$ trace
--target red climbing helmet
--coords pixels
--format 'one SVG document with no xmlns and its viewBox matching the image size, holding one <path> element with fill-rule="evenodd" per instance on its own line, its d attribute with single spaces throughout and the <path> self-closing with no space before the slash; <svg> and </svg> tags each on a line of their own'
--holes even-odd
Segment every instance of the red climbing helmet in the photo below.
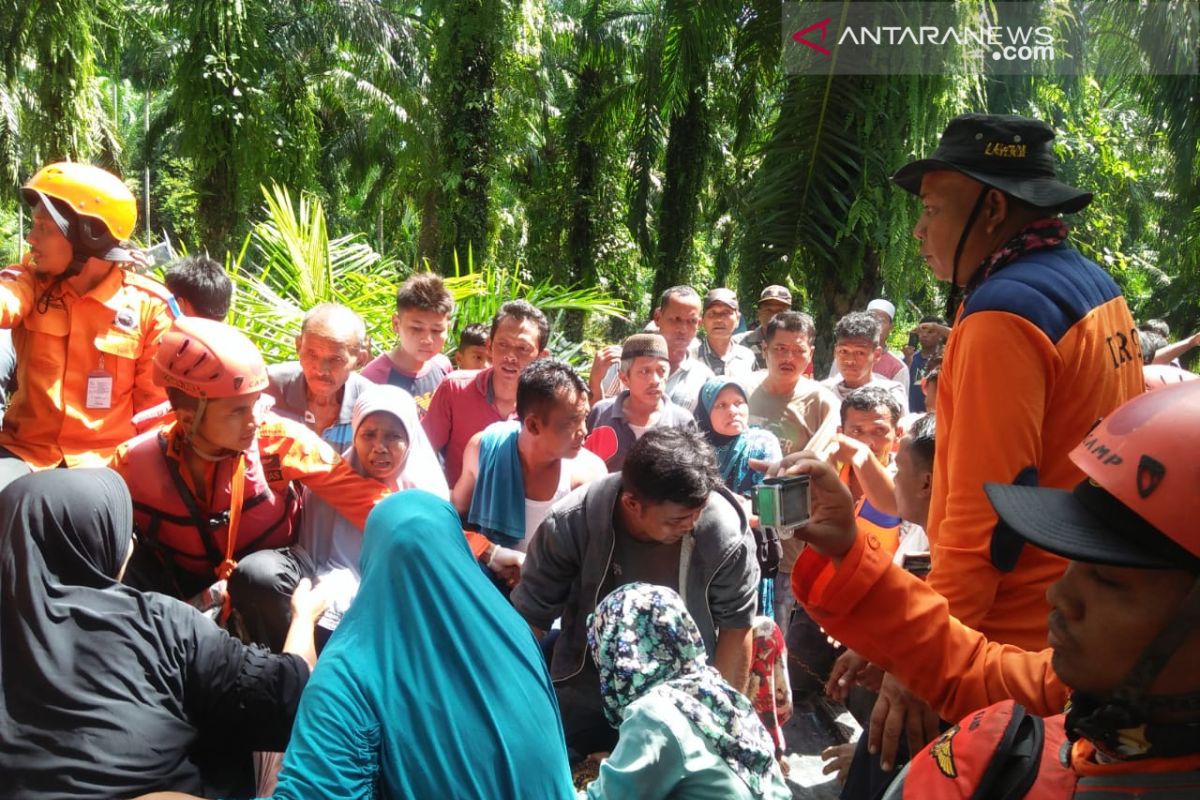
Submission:
<svg viewBox="0 0 1200 800">
<path fill-rule="evenodd" d="M 226 324 L 198 317 L 179 317 L 161 339 L 154 363 L 155 384 L 178 389 L 191 396 L 206 399 L 226 398 L 251 394 L 265 389 L 268 384 L 266 365 L 258 349 L 244 333 Z"/>
</svg>

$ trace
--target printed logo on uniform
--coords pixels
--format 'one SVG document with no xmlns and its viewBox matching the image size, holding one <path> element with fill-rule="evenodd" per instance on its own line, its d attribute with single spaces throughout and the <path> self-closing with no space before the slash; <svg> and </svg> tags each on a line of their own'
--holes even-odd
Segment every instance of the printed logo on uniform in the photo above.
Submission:
<svg viewBox="0 0 1200 800">
<path fill-rule="evenodd" d="M 124 307 L 115 315 L 114 324 L 117 328 L 129 332 L 137 331 L 137 322 L 135 313 L 133 309 L 129 307 Z"/>
<path fill-rule="evenodd" d="M 954 725 L 938 737 L 930 747 L 930 754 L 942 774 L 949 778 L 957 778 L 957 772 L 952 747 L 952 739 L 960 730 L 959 725 Z"/>
</svg>

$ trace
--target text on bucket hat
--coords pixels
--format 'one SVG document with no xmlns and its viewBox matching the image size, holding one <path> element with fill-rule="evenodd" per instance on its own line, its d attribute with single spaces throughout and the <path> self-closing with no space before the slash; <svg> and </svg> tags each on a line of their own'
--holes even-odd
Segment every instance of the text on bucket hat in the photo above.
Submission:
<svg viewBox="0 0 1200 800">
<path fill-rule="evenodd" d="M 1038 208 L 1065 213 L 1078 212 L 1091 202 L 1093 194 L 1066 184 L 1057 178 L 1053 148 L 1054 132 L 1046 123 L 1035 119 L 1011 115 L 963 114 L 951 120 L 943 133 L 938 146 L 930 157 L 909 163 L 892 176 L 893 181 L 908 192 L 919 195 L 924 174 L 936 171 L 956 171 Z"/>
</svg>

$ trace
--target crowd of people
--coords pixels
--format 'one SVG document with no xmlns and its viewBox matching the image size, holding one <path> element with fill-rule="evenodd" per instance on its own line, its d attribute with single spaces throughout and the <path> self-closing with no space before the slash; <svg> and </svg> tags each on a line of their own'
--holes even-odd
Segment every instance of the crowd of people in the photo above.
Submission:
<svg viewBox="0 0 1200 800">
<path fill-rule="evenodd" d="M 248 335 L 225 323 L 233 288 L 221 266 L 205 256 L 187 256 L 153 279 L 129 244 L 137 202 L 117 176 L 81 163 L 47 165 L 22 190 L 33 211 L 28 256 L 0 274 L 0 325 L 11 332 L 0 461 L 0 794 L 14 798 L 253 797 L 790 798 L 783 728 L 795 705 L 823 693 L 847 704 L 867 729 L 860 742 L 826 751 L 847 797 L 1193 796 L 1199 783 L 1200 537 L 1196 535 L 1200 385 L 1178 364 L 1200 335 L 1172 344 L 1160 320 L 1137 326 L 1113 278 L 1070 246 L 1063 214 L 1083 210 L 1092 196 L 1056 179 L 1050 126 L 1022 117 L 965 115 L 952 120 L 932 157 L 905 165 L 892 179 L 923 205 L 914 234 L 935 278 L 951 285 L 950 314 L 920 316 L 900 353 L 889 351 L 897 306 L 879 297 L 836 321 L 828 377 L 813 376 L 817 326 L 784 285 L 763 287 L 749 331 L 732 289 L 676 286 L 663 292 L 646 327 L 618 344 L 599 344 L 587 375 L 550 355 L 548 317 L 524 298 L 507 299 L 487 326 L 468 326 L 446 354 L 456 304 L 438 275 L 415 273 L 397 288 L 393 348 L 375 355 L 360 316 L 336 303 L 307 309 L 295 338 L 296 360 L 268 366 Z M 808 520 L 762 525 L 755 496 L 790 475 L 807 477 Z"/>
</svg>

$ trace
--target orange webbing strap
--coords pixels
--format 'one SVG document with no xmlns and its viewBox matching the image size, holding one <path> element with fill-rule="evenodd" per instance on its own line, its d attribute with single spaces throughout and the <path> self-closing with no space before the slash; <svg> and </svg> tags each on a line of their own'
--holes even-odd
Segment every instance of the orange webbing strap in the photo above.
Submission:
<svg viewBox="0 0 1200 800">
<path fill-rule="evenodd" d="M 243 504 L 246 462 L 244 453 L 239 453 L 232 480 L 231 497 L 227 530 L 227 539 L 225 551 L 225 558 L 215 570 L 218 580 L 227 581 L 236 567 L 238 562 L 233 558 L 235 552 Z M 221 622 L 227 620 L 231 610 L 230 597 L 226 588 L 224 605 L 221 615 Z"/>
</svg>

